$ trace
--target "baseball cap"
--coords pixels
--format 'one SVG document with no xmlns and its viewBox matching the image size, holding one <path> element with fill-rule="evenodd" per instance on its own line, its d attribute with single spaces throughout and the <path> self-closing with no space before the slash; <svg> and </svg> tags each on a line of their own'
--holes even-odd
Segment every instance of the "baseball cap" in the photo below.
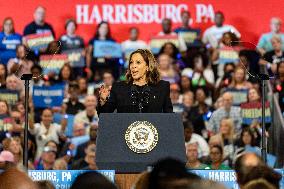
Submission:
<svg viewBox="0 0 284 189">
<path fill-rule="evenodd" d="M 1 152 L 0 157 L 0 162 L 7 162 L 5 161 L 10 162 L 14 162 L 14 155 L 9 151 L 5 150 Z"/>
<path fill-rule="evenodd" d="M 49 146 L 45 146 L 43 150 L 43 152 L 54 152 L 56 155 L 57 151 L 55 148 Z"/>
</svg>

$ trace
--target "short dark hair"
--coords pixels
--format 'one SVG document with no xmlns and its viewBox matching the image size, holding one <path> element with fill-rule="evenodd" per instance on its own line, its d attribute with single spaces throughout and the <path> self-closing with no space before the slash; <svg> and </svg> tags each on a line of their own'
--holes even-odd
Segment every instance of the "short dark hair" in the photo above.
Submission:
<svg viewBox="0 0 284 189">
<path fill-rule="evenodd" d="M 67 19 L 65 23 L 65 29 L 67 29 L 68 25 L 73 22 L 75 26 L 75 28 L 77 28 L 77 24 L 75 20 L 76 19 L 71 18 L 69 19 Z"/>
<path fill-rule="evenodd" d="M 215 15 L 219 14 L 224 17 L 224 13 L 221 11 L 217 11 L 216 10 Z"/>
<path fill-rule="evenodd" d="M 37 64 L 35 64 L 31 67 L 31 71 L 35 69 L 38 69 L 40 72 L 41 74 L 43 70 L 41 66 Z"/>
<path fill-rule="evenodd" d="M 214 145 L 210 148 L 212 149 L 213 148 L 217 148 L 221 153 L 222 155 L 223 153 L 223 149 L 221 145 Z"/>
<path fill-rule="evenodd" d="M 72 185 L 70 189 L 116 189 L 117 187 L 104 176 L 97 172 L 93 171 L 91 172 L 87 172 L 80 175 L 76 178 Z"/>
<path fill-rule="evenodd" d="M 193 133 L 194 128 L 192 122 L 190 121 L 186 121 L 184 122 L 183 123 L 184 129 L 188 129 L 192 130 Z"/>
</svg>

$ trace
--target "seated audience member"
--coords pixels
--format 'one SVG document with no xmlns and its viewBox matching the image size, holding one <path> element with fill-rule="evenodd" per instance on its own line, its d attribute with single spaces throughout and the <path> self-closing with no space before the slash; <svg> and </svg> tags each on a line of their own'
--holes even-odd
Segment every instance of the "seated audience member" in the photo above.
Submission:
<svg viewBox="0 0 284 189">
<path fill-rule="evenodd" d="M 272 43 L 271 42 L 271 38 L 275 35 L 279 35 L 281 39 L 281 41 L 284 41 L 284 34 L 282 33 L 281 32 L 281 28 L 282 22 L 280 18 L 273 17 L 270 21 L 270 27 L 271 31 L 268 33 L 262 34 L 259 40 L 257 47 L 259 51 L 260 51 L 262 55 L 266 53 L 264 52 L 272 51 L 273 49 Z M 284 46 L 282 46 L 282 50 L 284 50 Z"/>
<path fill-rule="evenodd" d="M 223 118 L 220 123 L 220 129 L 218 134 L 222 140 L 223 144 L 224 154 L 223 158 L 224 163 L 230 166 L 232 165 L 232 163 L 235 151 L 235 138 L 234 125 L 232 120 L 227 118 Z"/>
<path fill-rule="evenodd" d="M 206 169 L 208 166 L 205 164 L 201 163 L 198 159 L 198 145 L 199 147 L 198 143 L 187 143 L 186 146 L 186 152 L 187 160 L 186 167 L 190 169 Z"/>
<path fill-rule="evenodd" d="M 240 109 L 241 108 L 232 106 L 233 101 L 233 97 L 231 93 L 230 92 L 226 92 L 222 95 L 223 101 L 223 107 L 221 107 L 213 112 L 208 125 L 207 130 L 212 133 L 215 134 L 219 131 L 219 127 L 220 121 L 224 118 L 231 118 L 233 121 L 235 128 L 235 133 L 238 135 L 241 131 L 241 127 L 242 119 L 240 113 Z"/>
<path fill-rule="evenodd" d="M 6 89 L 11 90 L 17 91 L 21 93 L 23 91 L 23 87 L 24 87 L 22 82 L 21 81 L 16 75 L 12 74 L 12 75 L 7 76 L 6 81 Z"/>
<path fill-rule="evenodd" d="M 77 35 L 76 34 L 77 24 L 75 20 L 73 19 L 67 19 L 65 23 L 65 28 L 66 32 L 62 37 L 61 35 L 60 39 L 62 46 L 62 50 L 73 50 L 77 49 L 84 48 L 84 42 L 83 38 Z"/>
<path fill-rule="evenodd" d="M 87 172 L 78 176 L 75 180 L 70 188 L 71 189 L 110 189 L 116 189 L 117 187 L 103 175 L 97 172 Z"/>
<path fill-rule="evenodd" d="M 188 113 L 188 119 L 191 120 L 194 126 L 194 132 L 198 134 L 203 136 L 204 138 L 208 138 L 208 134 L 206 130 L 206 125 L 207 125 L 211 115 L 212 115 L 213 110 L 206 102 L 206 98 L 208 95 L 205 89 L 201 87 L 200 87 L 196 89 L 195 93 L 194 97 L 195 96 L 196 105 L 192 107 L 190 111 Z"/>
<path fill-rule="evenodd" d="M 107 70 L 111 70 L 114 75 L 115 79 L 119 79 L 119 60 L 110 56 L 104 57 L 94 57 L 93 54 L 95 47 L 94 45 L 96 41 L 115 42 L 111 35 L 110 27 L 108 22 L 103 21 L 98 24 L 95 35 L 89 42 L 88 44 L 86 56 L 86 63 L 88 74 L 89 77 L 93 72 L 93 77 L 92 81 L 96 82 L 101 81 L 102 77 L 102 74 Z"/>
<path fill-rule="evenodd" d="M 215 146 L 210 147 L 210 158 L 212 163 L 209 166 L 210 169 L 217 170 L 227 170 L 231 168 L 227 166 L 222 163 L 223 161 L 223 155 L 224 155 L 222 146 L 218 145 L 213 145 Z"/>
<path fill-rule="evenodd" d="M 7 64 L 8 60 L 16 57 L 16 47 L 22 42 L 22 38 L 20 34 L 16 33 L 15 32 L 13 19 L 10 17 L 6 17 L 3 22 L 2 32 L 0 32 L 0 42 L 1 40 L 0 47 L 0 62 L 4 64 Z"/>
<path fill-rule="evenodd" d="M 250 181 L 242 188 L 245 189 L 261 189 L 259 188 L 264 189 L 276 189 L 276 187 L 271 184 L 264 179 L 257 179 L 255 180 Z"/>
<path fill-rule="evenodd" d="M 252 88 L 252 84 L 251 83 L 247 81 L 246 76 L 246 71 L 243 67 L 239 66 L 237 66 L 234 71 L 234 72 L 231 83 L 230 84 L 228 87 L 234 89 L 240 90 L 241 89 L 248 89 Z"/>
<path fill-rule="evenodd" d="M 64 158 L 58 158 L 60 159 L 56 159 L 53 165 L 53 168 L 51 169 L 56 170 L 68 170 L 68 165 L 66 161 L 65 162 Z"/>
<path fill-rule="evenodd" d="M 7 69 L 9 74 L 14 74 L 18 76 L 19 77 L 21 77 L 22 74 L 27 74 L 31 73 L 31 69 L 34 63 L 32 62 L 34 61 L 29 60 L 27 54 L 29 53 L 27 47 L 23 45 L 18 45 L 16 48 L 16 57 L 9 60 L 7 64 Z"/>
<path fill-rule="evenodd" d="M 209 147 L 207 143 L 203 137 L 193 132 L 194 130 L 193 125 L 188 121 L 183 123 L 184 127 L 184 132 L 185 142 L 186 144 L 197 143 L 198 151 L 198 158 L 200 158 L 205 157 L 209 155 Z"/>
<path fill-rule="evenodd" d="M 75 115 L 79 112 L 84 110 L 85 108 L 85 106 L 80 102 L 79 101 L 79 87 L 77 83 L 78 82 L 72 82 L 69 84 L 68 91 L 68 95 L 67 102 L 63 103 L 62 108 L 62 114 L 68 114 Z"/>
<path fill-rule="evenodd" d="M 248 102 L 257 103 L 261 101 L 261 95 L 258 89 L 254 87 L 250 88 L 248 92 L 248 96 L 247 96 L 248 98 Z"/>
<path fill-rule="evenodd" d="M 25 172 L 21 171 L 16 168 L 11 168 L 6 170 L 0 174 L 0 189 L 38 189 L 37 185 L 32 180 Z"/>
<path fill-rule="evenodd" d="M 56 158 L 57 150 L 54 148 L 49 146 L 45 146 L 42 151 L 41 158 L 36 167 L 36 170 L 52 170 L 54 166 L 55 160 L 56 162 Z"/>
<path fill-rule="evenodd" d="M 182 95 L 180 95 L 180 88 L 178 84 L 176 83 L 171 83 L 170 86 L 170 95 L 171 101 L 173 105 L 173 112 L 180 113 L 181 113 L 185 110 L 184 109 L 182 102 Z"/>
<path fill-rule="evenodd" d="M 200 177 L 192 173 L 188 172 L 183 163 L 177 160 L 169 158 L 165 158 L 165 159 L 158 160 L 154 165 L 152 170 L 149 176 L 149 184 L 148 189 L 164 189 L 181 188 L 185 188 L 190 186 L 195 182 L 200 180 Z"/>
<path fill-rule="evenodd" d="M 277 64 L 284 61 L 284 57 L 283 42 L 280 36 L 274 35 L 276 36 L 272 36 L 271 41 L 271 43 L 273 48 L 271 51 L 267 51 L 264 55 L 262 60 L 261 58 L 259 63 L 262 65 L 266 65 L 267 69 L 268 67 L 269 72 L 272 72 L 274 75 L 277 71 Z M 284 33 L 283 36 L 284 37 Z M 282 39 L 284 40 L 284 38 Z"/>
<path fill-rule="evenodd" d="M 0 62 L 0 89 L 5 88 L 6 88 L 6 78 L 8 74 L 6 73 L 8 73 L 6 67 L 3 63 Z"/>
<path fill-rule="evenodd" d="M 131 27 L 129 30 L 129 39 L 126 40 L 121 43 L 122 50 L 126 57 L 127 56 L 132 52 L 138 49 L 146 49 L 147 47 L 147 45 L 145 41 L 141 40 L 139 40 L 139 29 L 136 27 Z"/>
<path fill-rule="evenodd" d="M 157 34 L 159 36 L 163 36 L 168 37 L 166 36 L 170 37 L 177 36 L 177 34 L 176 33 L 172 31 L 172 23 L 171 19 L 167 18 L 164 18 L 162 21 L 162 31 Z M 179 46 L 180 53 L 181 52 L 183 52 L 187 50 L 187 48 L 186 44 L 184 40 L 181 36 L 178 36 Z"/>
<path fill-rule="evenodd" d="M 222 35 L 226 32 L 230 31 L 233 32 L 239 39 L 241 36 L 241 35 L 237 29 L 234 26 L 230 25 L 225 25 L 224 22 L 224 14 L 221 12 L 219 11 L 215 13 L 215 17 L 214 19 L 215 25 L 210 27 L 207 29 L 205 31 L 202 38 L 202 42 L 208 47 L 206 48 L 217 48 L 218 44 L 218 43 L 222 37 Z"/>
<path fill-rule="evenodd" d="M 55 38 L 55 33 L 51 25 L 47 23 L 46 24 L 45 17 L 46 10 L 44 7 L 40 6 L 39 6 L 35 9 L 34 16 L 34 21 L 29 24 L 24 28 L 24 33 L 23 31 L 24 36 L 31 34 L 35 34 L 51 32 L 54 38 Z"/>
<path fill-rule="evenodd" d="M 171 57 L 166 54 L 160 54 L 158 57 L 159 70 L 160 70 L 161 77 L 162 79 L 171 83 L 177 83 L 179 80 L 180 79 L 178 74 L 176 70 L 174 69 L 173 60 Z"/>
<path fill-rule="evenodd" d="M 75 170 L 82 170 L 80 169 L 89 170 L 97 170 L 98 168 L 95 161 L 96 155 L 96 144 L 94 142 L 90 141 L 87 145 L 85 149 L 85 155 L 84 157 L 73 162 L 72 169 Z"/>
<path fill-rule="evenodd" d="M 93 123 L 98 121 L 98 115 L 96 109 L 97 104 L 97 100 L 96 96 L 92 95 L 88 95 L 87 97 L 86 95 L 84 106 L 85 104 L 85 110 L 80 112 L 76 114 L 74 120 L 74 124 L 77 123 L 82 123 L 86 124 L 87 131 L 87 133 L 89 128 Z"/>
<path fill-rule="evenodd" d="M 60 125 L 56 123 L 53 123 L 53 114 L 52 110 L 47 108 L 48 109 L 44 109 L 41 115 L 41 123 L 29 124 L 29 130 L 31 134 L 35 136 L 36 140 L 37 148 L 36 158 L 37 160 L 40 156 L 40 155 L 43 150 L 44 146 L 48 141 L 53 140 L 58 144 L 59 144 L 59 137 L 63 135 L 66 127 L 66 123 Z"/>
</svg>

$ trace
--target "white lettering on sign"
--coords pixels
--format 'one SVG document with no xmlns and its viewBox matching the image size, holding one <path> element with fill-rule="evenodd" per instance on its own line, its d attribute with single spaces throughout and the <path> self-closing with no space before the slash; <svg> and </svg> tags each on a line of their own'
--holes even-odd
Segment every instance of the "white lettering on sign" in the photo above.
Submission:
<svg viewBox="0 0 284 189">
<path fill-rule="evenodd" d="M 196 23 L 208 22 L 208 19 L 212 20 L 210 21 L 213 22 L 214 20 L 214 10 L 212 5 L 211 4 L 207 5 L 201 4 L 197 4 L 195 5 L 196 9 Z"/>
</svg>

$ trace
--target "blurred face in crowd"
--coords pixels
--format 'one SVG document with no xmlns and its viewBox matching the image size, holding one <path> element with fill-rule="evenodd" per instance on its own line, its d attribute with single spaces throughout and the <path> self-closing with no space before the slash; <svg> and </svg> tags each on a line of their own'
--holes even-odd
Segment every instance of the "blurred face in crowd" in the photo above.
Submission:
<svg viewBox="0 0 284 189">
<path fill-rule="evenodd" d="M 193 106 L 194 102 L 194 94 L 190 91 L 183 94 L 183 104 L 185 107 L 189 107 Z"/>
<path fill-rule="evenodd" d="M 17 109 L 21 114 L 23 116 L 25 112 L 24 104 L 23 103 L 19 103 L 18 105 L 17 103 Z"/>
<path fill-rule="evenodd" d="M 218 149 L 220 148 L 215 147 L 211 147 L 213 148 L 210 148 L 210 158 L 213 164 L 214 163 L 221 163 L 222 161 L 222 152 Z"/>
<path fill-rule="evenodd" d="M 271 40 L 272 45 L 274 50 L 279 51 L 283 50 L 282 49 L 282 43 L 280 38 L 278 37 L 273 37 Z"/>
<path fill-rule="evenodd" d="M 37 82 L 40 80 L 41 72 L 38 68 L 33 68 L 31 71 L 31 72 L 33 75 L 33 79 L 36 83 Z"/>
<path fill-rule="evenodd" d="M 21 113 L 18 111 L 11 111 L 10 115 L 12 119 L 12 123 L 14 124 L 18 124 L 19 125 L 23 123 L 23 121 Z"/>
<path fill-rule="evenodd" d="M 184 131 L 185 142 L 191 141 L 190 140 L 193 132 L 192 129 L 188 128 L 185 128 Z"/>
<path fill-rule="evenodd" d="M 167 34 L 171 33 L 172 25 L 171 20 L 166 18 L 167 19 L 163 19 L 162 24 L 162 28 L 164 33 Z"/>
<path fill-rule="evenodd" d="M 138 38 L 139 33 L 137 28 L 132 28 L 130 31 L 130 40 L 132 41 L 136 41 Z"/>
<path fill-rule="evenodd" d="M 270 23 L 270 27 L 272 32 L 276 33 L 280 32 L 281 28 L 281 20 L 278 18 L 272 18 Z"/>
<path fill-rule="evenodd" d="M 198 161 L 198 145 L 197 143 L 193 143 L 191 144 L 187 144 L 186 147 L 186 153 L 187 159 L 189 163 L 196 163 L 194 162 Z"/>
<path fill-rule="evenodd" d="M 232 40 L 231 35 L 227 32 L 225 33 L 224 34 L 222 40 L 223 43 L 227 46 L 232 46 L 231 43 L 232 45 Z"/>
<path fill-rule="evenodd" d="M 223 94 L 223 104 L 225 109 L 230 109 L 232 105 L 233 101 L 233 97 L 231 93 L 227 92 Z"/>
<path fill-rule="evenodd" d="M 3 24 L 3 29 L 5 34 L 12 34 L 14 31 L 14 27 L 13 20 L 11 19 L 6 19 L 4 23 Z"/>
<path fill-rule="evenodd" d="M 21 151 L 21 146 L 20 139 L 12 139 L 9 146 L 9 151 L 10 151 L 14 154 L 19 154 Z"/>
<path fill-rule="evenodd" d="M 47 109 L 43 110 L 41 117 L 42 122 L 45 126 L 49 126 L 53 121 L 53 114 L 51 110 L 50 109 Z"/>
<path fill-rule="evenodd" d="M 278 74 L 282 76 L 283 74 L 284 76 L 284 62 L 280 62 L 279 65 L 278 70 Z"/>
<path fill-rule="evenodd" d="M 221 27 L 223 25 L 224 19 L 224 18 L 223 14 L 219 13 L 215 14 L 215 23 L 217 27 Z"/>
<path fill-rule="evenodd" d="M 1 101 L 0 102 L 0 115 L 7 114 L 8 112 L 8 108 L 5 102 Z"/>
<path fill-rule="evenodd" d="M 2 64 L 0 64 L 0 77 L 2 77 L 6 75 L 6 73 L 5 66 Z"/>
<path fill-rule="evenodd" d="M 179 84 L 173 83 L 170 85 L 170 97 L 172 101 L 172 103 L 176 103 L 179 99 L 180 93 L 180 89 L 178 85 Z"/>
<path fill-rule="evenodd" d="M 50 151 L 48 152 L 43 152 L 42 155 L 42 160 L 46 163 L 50 164 L 54 163 L 56 159 L 56 156 L 55 152 Z"/>
<path fill-rule="evenodd" d="M 194 60 L 194 70 L 197 72 L 203 72 L 204 70 L 203 61 L 201 56 L 197 56 L 199 57 L 195 57 Z"/>
<path fill-rule="evenodd" d="M 185 11 L 183 11 L 181 15 L 182 25 L 186 27 L 189 25 L 190 16 L 189 12 Z"/>
<path fill-rule="evenodd" d="M 195 96 L 198 103 L 204 103 L 206 98 L 206 96 L 204 90 L 199 88 L 199 89 L 196 90 L 196 92 Z"/>
<path fill-rule="evenodd" d="M 16 53 L 18 58 L 23 59 L 26 57 L 26 51 L 24 45 L 20 45 L 17 49 L 17 52 Z"/>
<path fill-rule="evenodd" d="M 230 126 L 227 121 L 226 119 L 222 119 L 220 123 L 220 133 L 223 135 L 228 135 L 230 132 Z"/>
<path fill-rule="evenodd" d="M 94 144 L 89 144 L 87 148 L 85 150 L 86 155 L 90 161 L 91 160 L 93 160 L 87 163 L 90 163 L 91 165 L 95 165 L 96 151 L 96 145 Z"/>
<path fill-rule="evenodd" d="M 237 83 L 241 83 L 245 81 L 245 70 L 240 68 L 239 68 L 237 69 L 236 69 L 234 74 L 234 78 Z"/>
<path fill-rule="evenodd" d="M 251 88 L 248 93 L 248 98 L 249 102 L 256 102 L 260 100 L 260 97 L 256 89 L 255 88 Z"/>
<path fill-rule="evenodd" d="M 35 10 L 34 15 L 34 19 L 37 24 L 44 24 L 45 18 L 45 9 L 43 7 L 39 7 Z"/>
<path fill-rule="evenodd" d="M 70 76 L 71 72 L 70 68 L 68 66 L 64 66 L 62 69 L 61 75 L 62 73 L 62 79 L 64 80 L 68 80 Z"/>
<path fill-rule="evenodd" d="M 96 126 L 94 125 L 90 127 L 90 131 L 89 136 L 90 134 L 90 139 L 93 141 L 95 141 L 97 137 L 97 132 L 98 128 L 97 124 Z"/>
<path fill-rule="evenodd" d="M 8 76 L 6 80 L 6 88 L 12 90 L 18 90 L 18 83 L 19 85 L 18 78 L 14 75 L 10 75 L 12 76 Z"/>
<path fill-rule="evenodd" d="M 223 98 L 221 97 L 219 97 L 215 103 L 214 105 L 215 109 L 217 109 L 223 107 Z"/>
<path fill-rule="evenodd" d="M 174 49 L 173 44 L 170 43 L 166 43 L 164 47 L 164 49 L 163 53 L 166 54 L 171 57 L 174 55 Z"/>
<path fill-rule="evenodd" d="M 172 64 L 172 60 L 170 56 L 166 54 L 162 54 L 158 57 L 158 61 L 160 70 L 167 70 L 169 69 L 171 64 Z"/>
<path fill-rule="evenodd" d="M 105 87 L 111 87 L 113 83 L 114 79 L 111 73 L 105 72 L 103 75 L 103 82 L 105 85 Z"/>
<path fill-rule="evenodd" d="M 191 83 L 190 78 L 186 76 L 182 76 L 181 79 L 181 87 L 183 90 L 184 91 L 189 90 L 190 89 L 190 85 Z"/>
<path fill-rule="evenodd" d="M 66 29 L 67 34 L 70 35 L 74 35 L 76 30 L 76 26 L 75 22 L 71 21 L 70 21 L 67 26 Z"/>
<path fill-rule="evenodd" d="M 129 64 L 130 64 L 129 67 L 131 74 L 132 77 L 134 81 L 141 81 L 146 80 L 146 75 L 149 68 L 146 62 L 140 53 L 136 53 L 132 55 Z"/>
<path fill-rule="evenodd" d="M 94 110 L 96 108 L 97 104 L 97 100 L 95 96 L 94 95 L 90 95 L 86 97 L 85 100 L 85 104 L 86 110 Z"/>
<path fill-rule="evenodd" d="M 108 24 L 106 23 L 102 23 L 104 24 L 101 24 L 98 30 L 99 34 L 99 36 L 105 38 L 107 35 L 109 31 Z"/>
<path fill-rule="evenodd" d="M 84 91 L 87 90 L 87 82 L 85 78 L 80 78 L 78 81 L 79 89 L 80 91 Z"/>
<path fill-rule="evenodd" d="M 73 135 L 74 137 L 83 136 L 86 134 L 84 124 L 82 123 L 78 123 L 74 125 L 73 131 Z"/>
<path fill-rule="evenodd" d="M 242 136 L 242 140 L 245 145 L 251 145 L 252 139 L 252 137 L 249 132 L 244 132 Z"/>
<path fill-rule="evenodd" d="M 48 141 L 46 145 L 47 146 L 51 148 L 56 152 L 58 151 L 58 149 L 57 144 L 53 141 Z"/>
</svg>

